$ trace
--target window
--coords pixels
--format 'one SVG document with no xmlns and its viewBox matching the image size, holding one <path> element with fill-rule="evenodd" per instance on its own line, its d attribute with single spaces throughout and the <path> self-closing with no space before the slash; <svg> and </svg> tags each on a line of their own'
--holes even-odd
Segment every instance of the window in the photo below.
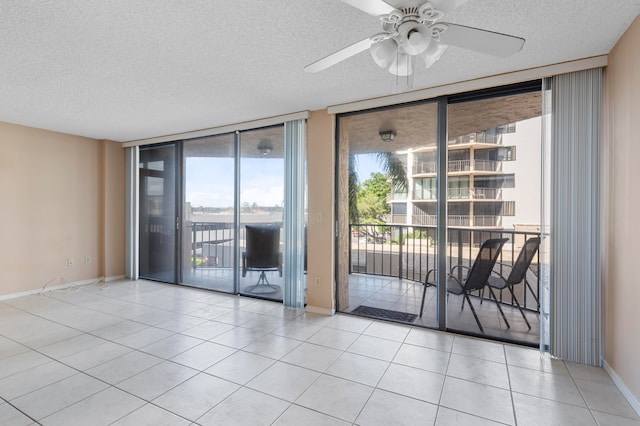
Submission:
<svg viewBox="0 0 640 426">
<path fill-rule="evenodd" d="M 407 207 L 406 203 L 393 203 L 392 206 L 392 214 L 395 215 L 403 215 L 407 213 Z"/>
<path fill-rule="evenodd" d="M 448 180 L 448 195 L 449 199 L 469 199 L 469 176 L 450 176 Z"/>
<path fill-rule="evenodd" d="M 434 177 L 432 178 L 418 178 L 414 180 L 414 199 L 419 200 L 435 200 L 437 195 L 436 184 L 436 178 Z"/>
<path fill-rule="evenodd" d="M 516 159 L 516 147 L 514 146 L 510 146 L 506 147 L 500 148 L 498 150 L 498 155 L 497 160 L 500 161 L 515 161 Z"/>
<path fill-rule="evenodd" d="M 476 176 L 474 179 L 474 188 L 515 188 L 515 174 L 503 174 L 505 175 L 487 176 Z"/>
</svg>

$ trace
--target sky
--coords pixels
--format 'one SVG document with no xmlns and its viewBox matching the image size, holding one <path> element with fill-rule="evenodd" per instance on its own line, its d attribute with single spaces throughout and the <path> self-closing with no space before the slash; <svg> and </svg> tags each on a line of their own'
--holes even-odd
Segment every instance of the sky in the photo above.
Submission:
<svg viewBox="0 0 640 426">
<path fill-rule="evenodd" d="M 358 175 L 359 181 L 359 185 L 370 177 L 372 173 L 379 172 L 384 172 L 380 166 L 376 154 L 361 154 L 356 156 L 356 168 Z"/>
<path fill-rule="evenodd" d="M 234 158 L 200 157 L 187 157 L 186 162 L 185 199 L 194 207 L 234 207 Z M 245 204 L 272 207 L 276 206 L 282 206 L 284 202 L 284 160 L 280 158 L 241 158 L 241 205 Z M 360 183 L 369 178 L 372 173 L 381 171 L 377 158 L 375 154 L 362 154 L 356 156 L 358 174 Z"/>
<path fill-rule="evenodd" d="M 234 158 L 198 157 L 187 157 L 186 162 L 185 199 L 195 207 L 234 207 Z M 282 206 L 284 199 L 284 160 L 275 158 L 241 158 L 241 205 L 246 203 L 269 207 Z"/>
</svg>

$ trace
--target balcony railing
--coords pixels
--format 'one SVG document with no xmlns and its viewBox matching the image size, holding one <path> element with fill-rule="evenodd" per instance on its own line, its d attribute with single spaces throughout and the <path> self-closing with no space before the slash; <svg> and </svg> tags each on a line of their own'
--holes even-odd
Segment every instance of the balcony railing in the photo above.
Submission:
<svg viewBox="0 0 640 426">
<path fill-rule="evenodd" d="M 468 227 L 472 226 L 477 227 L 494 227 L 501 226 L 501 216 L 485 215 L 473 215 L 473 224 L 471 221 L 471 216 L 467 215 L 447 215 L 447 225 L 455 227 Z M 421 214 L 413 214 L 412 219 L 414 224 L 420 226 L 437 226 L 437 215 Z"/>
<path fill-rule="evenodd" d="M 502 188 L 479 188 L 477 187 L 472 190 L 473 199 L 479 200 L 484 199 L 493 200 L 497 200 L 502 198 Z"/>
<path fill-rule="evenodd" d="M 469 144 L 473 143 L 496 144 L 502 144 L 502 134 L 498 133 L 493 133 L 477 132 L 455 138 L 448 141 L 448 145 Z"/>
<path fill-rule="evenodd" d="M 190 265 L 194 270 L 198 268 L 234 268 L 235 233 L 234 224 L 225 222 L 187 222 L 183 239 L 183 252 L 191 257 L 183 259 L 183 266 Z M 269 222 L 267 223 L 243 223 L 239 230 L 239 239 L 240 251 L 245 247 L 245 225 L 265 225 L 282 227 L 282 222 Z"/>
<path fill-rule="evenodd" d="M 448 188 L 448 200 L 502 200 L 502 188 Z M 414 200 L 419 201 L 437 201 L 437 191 L 434 189 L 423 189 L 420 191 L 414 191 Z"/>
<path fill-rule="evenodd" d="M 469 199 L 471 193 L 469 188 L 448 188 L 448 199 Z"/>
<path fill-rule="evenodd" d="M 357 273 L 386 276 L 424 282 L 428 271 L 435 268 L 437 264 L 437 242 L 435 226 L 382 225 L 350 224 L 350 273 Z M 509 238 L 508 242 L 504 245 L 495 268 L 497 272 L 508 275 L 508 268 L 513 265 L 525 241 L 533 237 L 540 237 L 539 233 L 498 230 L 474 230 L 451 227 L 447 229 L 447 264 L 451 266 L 456 265 L 471 266 L 483 241 L 490 238 Z M 524 309 L 539 312 L 539 291 L 540 287 L 539 274 L 540 257 L 538 253 L 532 263 L 525 280 L 525 285 L 513 286 L 516 297 Z M 501 303 L 514 304 L 507 289 L 503 294 L 497 294 Z M 479 297 L 489 297 L 488 292 L 484 293 Z"/>
<path fill-rule="evenodd" d="M 500 171 L 501 169 L 502 162 L 498 161 L 490 160 L 480 160 L 476 159 L 474 162 L 474 171 Z"/>
<path fill-rule="evenodd" d="M 473 160 L 452 160 L 448 162 L 448 172 L 450 173 L 476 171 L 501 171 L 502 161 L 486 160 L 477 159 Z M 417 161 L 413 166 L 413 175 L 424 174 L 433 174 L 437 173 L 437 164 L 435 161 L 423 162 Z"/>
</svg>

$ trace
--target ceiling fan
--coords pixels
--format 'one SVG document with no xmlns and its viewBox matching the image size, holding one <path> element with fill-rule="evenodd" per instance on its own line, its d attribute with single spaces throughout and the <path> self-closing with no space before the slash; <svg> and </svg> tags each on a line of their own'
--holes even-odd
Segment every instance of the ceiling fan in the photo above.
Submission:
<svg viewBox="0 0 640 426">
<path fill-rule="evenodd" d="M 322 71 L 357 54 L 369 49 L 372 57 L 377 65 L 398 76 L 408 76 L 412 74 L 414 58 L 422 57 L 428 68 L 440 58 L 449 45 L 501 57 L 508 57 L 521 50 L 525 42 L 523 38 L 480 29 L 445 22 L 441 22 L 445 15 L 469 0 L 435 0 L 404 2 L 397 8 L 382 0 L 341 0 L 346 3 L 380 19 L 382 23 L 382 32 L 369 37 L 310 64 L 303 69 L 307 72 L 314 73 Z"/>
</svg>

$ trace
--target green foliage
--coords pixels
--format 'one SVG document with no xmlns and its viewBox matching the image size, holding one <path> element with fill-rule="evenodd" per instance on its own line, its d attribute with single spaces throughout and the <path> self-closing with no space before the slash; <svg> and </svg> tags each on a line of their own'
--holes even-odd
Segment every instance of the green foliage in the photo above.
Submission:
<svg viewBox="0 0 640 426">
<path fill-rule="evenodd" d="M 366 180 L 358 187 L 357 196 L 357 209 L 361 223 L 384 223 L 384 216 L 390 213 L 390 206 L 387 202 L 387 196 L 391 190 L 391 183 L 389 183 L 386 176 L 381 173 L 372 173 L 370 178 Z"/>
<path fill-rule="evenodd" d="M 359 214 L 358 210 L 357 201 L 359 186 L 359 181 L 357 171 L 357 163 L 356 156 L 352 155 L 349 158 L 348 168 L 349 167 L 348 185 L 349 213 L 349 217 L 350 223 L 359 223 Z"/>
<path fill-rule="evenodd" d="M 391 185 L 396 192 L 406 192 L 408 179 L 407 179 L 405 165 L 400 157 L 391 152 L 379 152 L 377 155 L 378 162 L 391 181 Z"/>
<path fill-rule="evenodd" d="M 404 192 L 407 187 L 407 179 L 405 166 L 401 158 L 392 152 L 379 152 L 377 156 L 378 161 L 385 173 L 372 173 L 371 177 L 360 185 L 357 170 L 357 162 L 355 154 L 350 156 L 348 165 L 349 169 L 348 178 L 349 218 L 351 223 L 385 223 L 384 216 L 390 213 L 390 206 L 387 202 L 387 198 L 391 191 Z"/>
<path fill-rule="evenodd" d="M 426 231 L 422 230 L 415 230 L 412 232 L 407 234 L 406 237 L 408 239 L 423 239 L 427 237 L 427 235 Z"/>
</svg>

